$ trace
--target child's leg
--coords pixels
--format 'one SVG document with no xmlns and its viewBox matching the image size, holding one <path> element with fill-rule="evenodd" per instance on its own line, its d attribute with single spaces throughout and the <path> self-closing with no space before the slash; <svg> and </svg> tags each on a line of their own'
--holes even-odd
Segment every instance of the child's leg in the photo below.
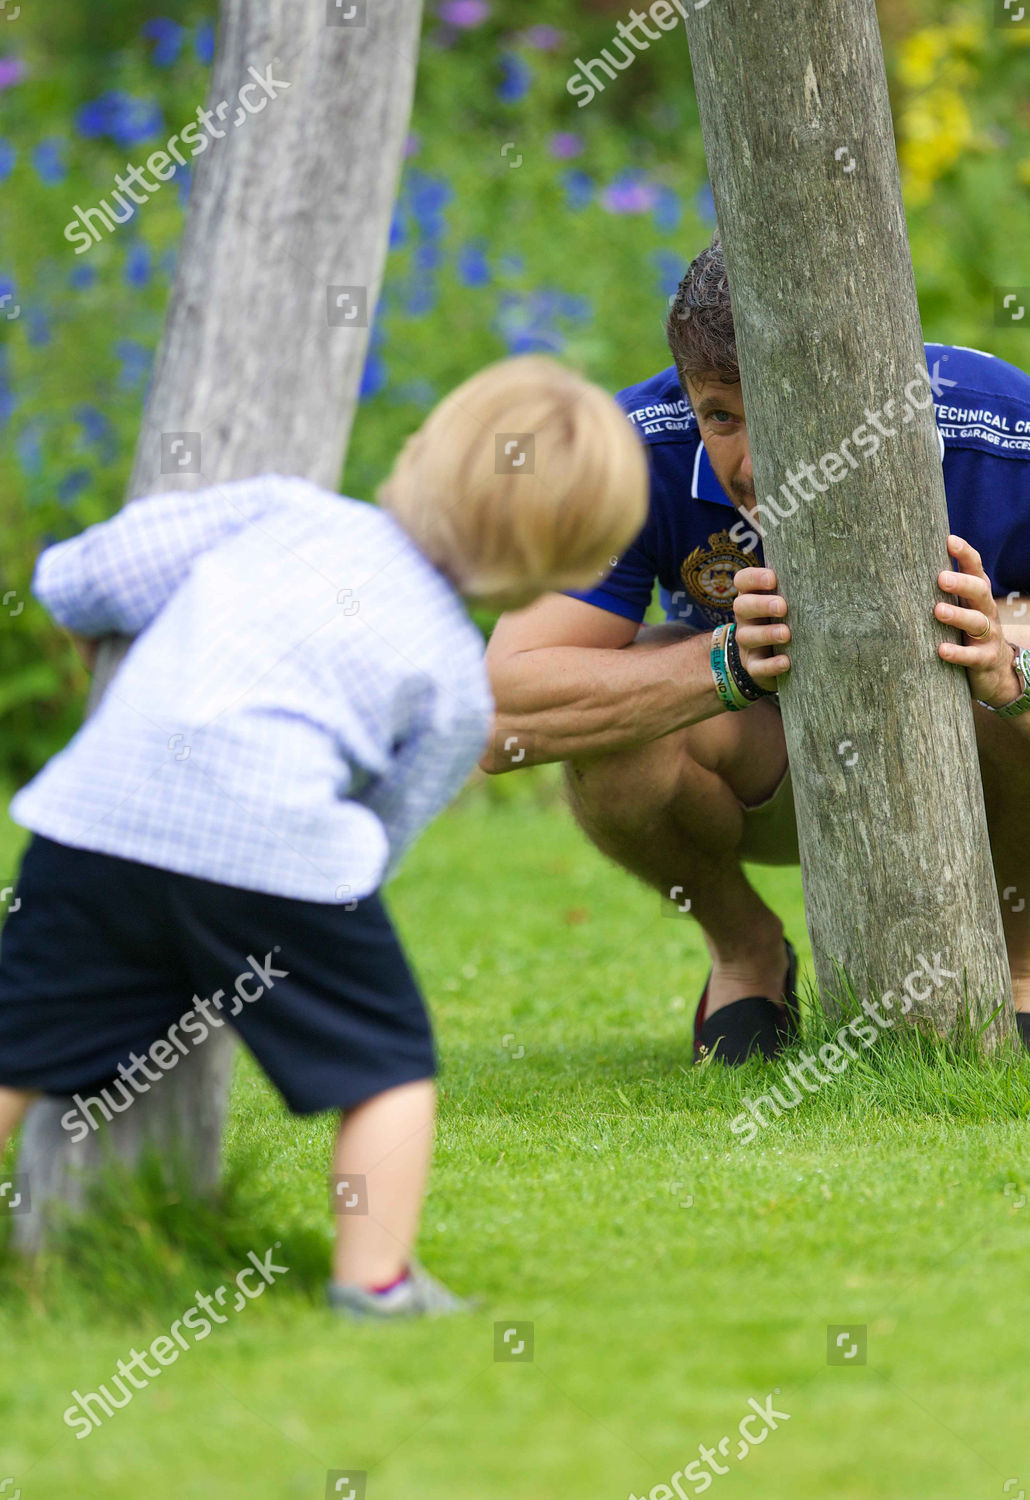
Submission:
<svg viewBox="0 0 1030 1500">
<path fill-rule="evenodd" d="M 39 1096 L 31 1091 L 23 1091 L 0 1087 L 0 1154 L 1 1156 L 11 1136 L 32 1102 Z"/>
<path fill-rule="evenodd" d="M 368 1214 L 340 1212 L 334 1270 L 334 1281 L 369 1288 L 384 1286 L 401 1276 L 409 1264 L 416 1236 L 431 1157 L 436 1095 L 434 1083 L 427 1079 L 395 1087 L 363 1103 L 342 1118 L 335 1151 L 334 1170 L 336 1177 L 365 1177 L 367 1193 Z"/>
</svg>

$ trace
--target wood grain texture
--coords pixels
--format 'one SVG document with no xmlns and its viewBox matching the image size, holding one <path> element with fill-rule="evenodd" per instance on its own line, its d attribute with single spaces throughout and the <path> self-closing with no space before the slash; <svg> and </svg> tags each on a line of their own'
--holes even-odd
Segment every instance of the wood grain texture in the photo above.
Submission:
<svg viewBox="0 0 1030 1500">
<path fill-rule="evenodd" d="M 969 688 L 965 672 L 938 659 L 937 642 L 956 636 L 933 619 L 937 572 L 948 565 L 946 498 L 902 200 L 882 52 L 873 0 L 716 0 L 688 16 L 687 29 L 709 169 L 727 264 L 758 501 L 772 495 L 780 509 L 761 516 L 766 556 L 790 610 L 792 667 L 780 698 L 798 815 L 807 916 L 823 1003 L 834 1004 L 841 964 L 866 999 L 893 991 L 895 1018 L 909 1002 L 903 987 L 922 955 L 956 974 L 937 985 L 916 978 L 911 1015 L 950 1033 L 968 1000 L 980 1020 L 1005 1002 L 984 1043 L 992 1047 L 1011 1030 L 1011 985 L 986 826 Z M 883 426 L 878 450 L 852 437 L 873 414 Z M 780 490 L 805 461 L 815 466 L 815 481 Z"/>
<path fill-rule="evenodd" d="M 191 489 L 265 472 L 300 474 L 333 489 L 338 483 L 356 405 L 371 319 L 380 288 L 415 83 L 422 0 L 360 0 L 353 13 L 366 24 L 336 25 L 353 7 L 313 0 L 222 0 L 209 109 L 217 137 L 196 160 L 187 227 L 127 498 L 163 490 Z M 33 1211 L 16 1220 L 17 1242 L 24 1251 L 38 1249 L 45 1236 L 48 1205 L 81 1206 L 90 1173 L 109 1155 L 133 1163 L 146 1143 L 182 1160 L 196 1189 L 216 1184 L 233 1055 L 231 1034 L 219 1030 L 106 1129 L 75 1146 L 60 1123 L 69 1101 L 43 1101 L 30 1112 L 22 1138 L 20 1168 L 29 1174 Z M 102 650 L 88 708 L 96 704 L 129 643 L 110 642 Z M 171 466 L 168 434 L 188 434 L 187 446 L 200 456 L 182 472 Z M 267 99 L 261 112 L 240 117 L 239 92 L 257 73 L 270 84 L 246 95 L 252 104 Z M 352 289 L 350 298 L 332 315 L 338 294 L 330 288 Z M 354 306 L 360 314 L 348 324 L 342 314 Z"/>
</svg>

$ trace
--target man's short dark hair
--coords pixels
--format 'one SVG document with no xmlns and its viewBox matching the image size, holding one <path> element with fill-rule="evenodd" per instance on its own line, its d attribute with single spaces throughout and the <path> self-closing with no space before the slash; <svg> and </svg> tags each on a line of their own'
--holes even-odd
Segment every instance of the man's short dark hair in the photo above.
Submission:
<svg viewBox="0 0 1030 1500">
<path fill-rule="evenodd" d="M 716 233 L 710 245 L 694 259 L 680 284 L 667 316 L 666 336 L 684 393 L 688 376 L 696 382 L 716 378 L 726 384 L 738 383 L 740 378 L 728 280 L 720 238 Z"/>
</svg>

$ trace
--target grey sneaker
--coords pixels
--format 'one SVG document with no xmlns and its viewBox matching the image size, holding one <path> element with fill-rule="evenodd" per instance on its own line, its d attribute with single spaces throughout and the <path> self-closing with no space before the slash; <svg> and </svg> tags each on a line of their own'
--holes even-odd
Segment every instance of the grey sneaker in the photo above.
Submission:
<svg viewBox="0 0 1030 1500">
<path fill-rule="evenodd" d="M 424 1316 L 433 1317 L 473 1311 L 474 1303 L 459 1298 L 417 1264 L 413 1264 L 407 1279 L 386 1293 L 378 1294 L 359 1286 L 330 1282 L 327 1290 L 329 1304 L 335 1311 L 354 1320 L 389 1320 Z"/>
</svg>

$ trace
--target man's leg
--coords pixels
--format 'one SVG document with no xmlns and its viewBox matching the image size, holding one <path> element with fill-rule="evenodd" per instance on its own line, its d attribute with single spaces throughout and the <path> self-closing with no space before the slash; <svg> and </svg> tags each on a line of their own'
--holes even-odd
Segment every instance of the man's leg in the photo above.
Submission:
<svg viewBox="0 0 1030 1500">
<path fill-rule="evenodd" d="M 978 706 L 973 706 L 990 839 L 1017 1011 L 1030 1012 L 1030 746 L 1012 725 Z"/>
<path fill-rule="evenodd" d="M 570 801 L 580 826 L 603 853 L 666 895 L 679 885 L 703 931 L 714 964 L 706 1013 L 749 995 L 780 997 L 786 970 L 783 924 L 748 883 L 741 867 L 740 853 L 745 823 L 744 807 L 764 802 L 778 786 L 788 767 L 780 714 L 771 702 L 760 702 L 738 714 L 723 714 L 628 751 L 567 766 Z"/>
<path fill-rule="evenodd" d="M 0 1087 L 0 1156 L 6 1148 L 11 1136 L 31 1104 L 39 1096 L 32 1092 Z"/>
</svg>

